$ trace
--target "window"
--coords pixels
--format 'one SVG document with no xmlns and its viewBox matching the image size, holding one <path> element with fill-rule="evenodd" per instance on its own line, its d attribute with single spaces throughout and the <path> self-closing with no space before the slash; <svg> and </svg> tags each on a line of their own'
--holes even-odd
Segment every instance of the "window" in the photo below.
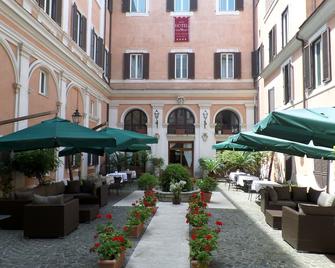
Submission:
<svg viewBox="0 0 335 268">
<path fill-rule="evenodd" d="M 318 37 L 309 44 L 304 47 L 304 55 L 303 59 L 304 73 L 304 83 L 305 89 L 311 90 L 322 85 L 324 83 L 328 83 L 331 79 L 331 72 L 330 49 L 330 33 L 328 28 L 318 36 Z"/>
<path fill-rule="evenodd" d="M 76 44 L 78 44 L 82 49 L 86 51 L 86 37 L 87 21 L 86 17 L 81 14 L 78 10 L 76 4 L 74 4 L 72 8 L 72 37 Z"/>
<path fill-rule="evenodd" d="M 99 164 L 99 156 L 94 154 L 88 154 L 87 157 L 87 162 L 88 166 L 95 166 Z"/>
<path fill-rule="evenodd" d="M 252 52 L 252 76 L 253 78 L 257 78 L 262 71 L 263 69 L 263 57 L 264 59 L 263 53 L 264 49 L 262 44 L 261 44 L 258 49 Z"/>
<path fill-rule="evenodd" d="M 286 104 L 290 101 L 292 101 L 292 89 L 293 71 L 293 67 L 291 63 L 287 63 L 282 69 L 283 75 L 283 80 L 284 98 L 284 104 Z"/>
<path fill-rule="evenodd" d="M 285 47 L 288 42 L 288 8 L 286 8 L 284 12 L 282 14 L 282 47 Z"/>
<path fill-rule="evenodd" d="M 137 13 L 145 13 L 147 12 L 146 7 L 146 0 L 131 0 L 130 3 L 130 12 Z"/>
<path fill-rule="evenodd" d="M 272 61 L 277 53 L 276 40 L 276 25 L 274 25 L 274 26 L 270 32 L 269 33 L 269 62 L 273 62 Z"/>
<path fill-rule="evenodd" d="M 221 56 L 221 79 L 230 79 L 234 78 L 234 55 L 229 53 L 230 54 L 223 53 Z"/>
<path fill-rule="evenodd" d="M 142 111 L 138 109 L 134 109 L 127 113 L 127 114 L 124 121 L 124 129 L 127 130 L 133 131 L 144 134 L 147 134 L 147 118 L 146 114 Z"/>
<path fill-rule="evenodd" d="M 269 89 L 268 94 L 268 111 L 269 113 L 275 110 L 275 93 L 274 88 L 270 88 L 272 89 Z"/>
<path fill-rule="evenodd" d="M 96 34 L 94 29 L 92 29 L 91 34 L 92 35 L 91 42 L 91 57 L 96 64 L 97 62 L 97 54 L 98 46 L 97 41 L 98 43 L 98 38 L 97 34 Z"/>
<path fill-rule="evenodd" d="M 104 51 L 104 64 L 103 68 L 104 70 L 104 74 L 106 78 L 110 78 L 110 54 L 108 50 L 106 48 Z"/>
<path fill-rule="evenodd" d="M 215 134 L 220 134 L 218 135 L 225 134 L 235 134 L 240 132 L 240 121 L 238 115 L 234 112 L 229 110 L 225 110 L 220 112 L 219 112 L 215 119 Z"/>
<path fill-rule="evenodd" d="M 219 0 L 219 11 L 235 11 L 235 0 Z"/>
<path fill-rule="evenodd" d="M 189 12 L 190 10 L 190 0 L 173 0 L 175 1 L 174 4 L 174 11 L 177 12 Z"/>
<path fill-rule="evenodd" d="M 195 128 L 194 123 L 195 125 L 195 120 L 193 115 L 192 112 L 187 109 L 183 108 L 179 108 L 171 112 L 171 113 L 168 118 L 168 134 L 195 134 Z"/>
<path fill-rule="evenodd" d="M 97 103 L 95 101 L 91 100 L 90 105 L 90 116 L 94 118 L 97 117 Z"/>
<path fill-rule="evenodd" d="M 329 165 L 327 160 L 318 159 L 314 159 L 314 172 L 315 179 L 317 184 L 320 189 L 327 187 L 328 189 L 328 179 L 329 169 Z"/>
<path fill-rule="evenodd" d="M 217 79 L 237 79 L 241 78 L 241 53 L 239 52 L 228 53 L 224 52 L 225 53 L 215 53 L 214 56 L 214 78 Z"/>
<path fill-rule="evenodd" d="M 47 95 L 47 76 L 45 72 L 43 71 L 40 72 L 39 87 L 39 94 L 41 94 L 45 96 Z"/>
<path fill-rule="evenodd" d="M 175 57 L 175 79 L 187 79 L 188 77 L 188 55 L 186 54 L 176 54 Z"/>
<path fill-rule="evenodd" d="M 141 54 L 131 54 L 130 57 L 130 79 L 142 79 L 143 77 L 143 55 Z"/>
<path fill-rule="evenodd" d="M 46 14 L 48 14 L 57 24 L 61 26 L 62 1 L 56 0 L 36 0 L 38 4 L 43 10 Z"/>
</svg>

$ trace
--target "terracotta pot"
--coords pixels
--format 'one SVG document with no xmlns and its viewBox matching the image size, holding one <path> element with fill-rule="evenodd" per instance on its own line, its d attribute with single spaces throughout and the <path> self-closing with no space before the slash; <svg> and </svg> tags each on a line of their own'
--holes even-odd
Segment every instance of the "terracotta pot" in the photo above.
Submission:
<svg viewBox="0 0 335 268">
<path fill-rule="evenodd" d="M 210 203 L 211 198 L 212 194 L 212 192 L 202 192 L 204 200 L 206 203 Z"/>
<path fill-rule="evenodd" d="M 125 260 L 125 253 L 122 253 L 117 259 L 113 260 L 99 260 L 98 263 L 99 267 L 102 268 L 122 268 L 124 264 Z"/>
<path fill-rule="evenodd" d="M 209 263 L 199 263 L 198 261 L 194 260 L 192 260 L 191 263 L 191 267 L 194 268 L 207 268 L 209 267 Z"/>
<path fill-rule="evenodd" d="M 132 227 L 130 227 L 130 232 L 129 230 L 128 236 L 131 237 L 138 238 L 143 232 L 144 228 L 144 224 L 143 223 Z"/>
<path fill-rule="evenodd" d="M 158 207 L 154 206 L 156 207 L 148 207 L 151 209 L 152 215 L 153 216 L 156 214 Z"/>
<path fill-rule="evenodd" d="M 175 197 L 175 195 L 172 199 L 172 203 L 177 205 L 178 204 L 182 203 L 181 202 L 181 201 L 180 197 Z"/>
</svg>

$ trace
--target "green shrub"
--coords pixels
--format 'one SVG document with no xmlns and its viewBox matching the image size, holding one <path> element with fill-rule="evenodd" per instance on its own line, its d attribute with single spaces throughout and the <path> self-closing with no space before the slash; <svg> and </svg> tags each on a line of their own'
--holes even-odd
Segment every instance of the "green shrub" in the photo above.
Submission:
<svg viewBox="0 0 335 268">
<path fill-rule="evenodd" d="M 140 189 L 145 190 L 149 190 L 153 188 L 158 185 L 159 182 L 157 177 L 148 173 L 144 173 L 143 176 L 142 174 L 138 180 L 138 185 Z"/>
<path fill-rule="evenodd" d="M 190 191 L 192 188 L 192 184 L 191 177 L 188 171 L 185 167 L 180 164 L 169 164 L 163 172 L 160 181 L 160 185 L 163 191 L 169 191 L 171 181 L 172 182 L 178 182 L 183 179 L 186 183 L 183 188 L 183 191 Z"/>
<path fill-rule="evenodd" d="M 204 177 L 206 178 L 198 179 L 196 182 L 196 184 L 202 192 L 211 192 L 215 190 L 217 186 L 217 182 L 214 178 L 210 177 Z"/>
</svg>

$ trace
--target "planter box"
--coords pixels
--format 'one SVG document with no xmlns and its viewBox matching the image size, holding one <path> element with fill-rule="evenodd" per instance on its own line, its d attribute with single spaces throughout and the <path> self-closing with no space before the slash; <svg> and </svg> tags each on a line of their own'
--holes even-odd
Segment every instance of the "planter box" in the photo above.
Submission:
<svg viewBox="0 0 335 268">
<path fill-rule="evenodd" d="M 202 192 L 204 200 L 206 203 L 210 203 L 211 198 L 212 194 L 212 192 Z"/>
<path fill-rule="evenodd" d="M 164 202 L 172 202 L 174 196 L 172 192 L 164 192 L 157 189 L 153 189 L 159 201 Z M 194 193 L 198 193 L 201 191 L 198 189 L 196 190 L 195 190 L 187 192 L 181 192 L 180 196 L 181 198 L 181 202 L 189 202 L 189 200 Z"/>
<path fill-rule="evenodd" d="M 137 225 L 130 228 L 128 235 L 129 237 L 138 238 L 143 232 L 144 228 L 144 224 L 143 223 L 138 225 Z"/>
<path fill-rule="evenodd" d="M 156 207 L 147 207 L 151 209 L 152 216 L 154 216 L 156 214 L 158 207 L 154 206 Z"/>
<path fill-rule="evenodd" d="M 208 268 L 209 266 L 209 264 L 207 263 L 200 263 L 197 261 L 196 260 L 192 260 L 191 263 L 191 268 Z"/>
<path fill-rule="evenodd" d="M 119 258 L 118 258 L 114 260 L 99 260 L 98 263 L 99 267 L 102 268 L 122 268 L 124 264 L 125 260 L 125 253 L 121 253 L 123 254 L 120 254 Z"/>
</svg>

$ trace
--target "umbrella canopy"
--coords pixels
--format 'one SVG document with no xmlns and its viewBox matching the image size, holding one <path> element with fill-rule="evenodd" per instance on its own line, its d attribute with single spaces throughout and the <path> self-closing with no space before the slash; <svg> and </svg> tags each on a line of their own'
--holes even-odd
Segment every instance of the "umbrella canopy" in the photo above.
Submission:
<svg viewBox="0 0 335 268">
<path fill-rule="evenodd" d="M 259 151 L 271 151 L 283 153 L 302 157 L 306 155 L 306 156 L 310 158 L 330 160 L 335 160 L 335 152 L 328 148 L 321 147 L 308 145 L 286 140 L 281 139 L 267 136 L 258 134 L 251 132 L 243 132 L 236 135 L 232 136 L 232 142 L 248 146 L 255 148 Z"/>
<path fill-rule="evenodd" d="M 78 153 L 84 152 L 99 155 L 103 155 L 105 152 L 110 154 L 116 152 L 116 151 L 129 152 L 135 152 L 145 150 L 151 150 L 151 147 L 145 144 L 133 144 L 131 145 L 125 149 L 118 149 L 118 147 L 114 147 L 102 148 L 95 147 L 77 148 L 66 148 L 60 151 L 59 154 L 60 157 L 65 156 L 72 155 Z"/>
<path fill-rule="evenodd" d="M 213 144 L 213 149 L 220 150 L 240 151 L 256 151 L 258 150 L 249 146 L 243 145 L 237 143 L 233 143 L 231 140 L 233 136 L 232 136 L 225 141 L 214 145 Z"/>
<path fill-rule="evenodd" d="M 13 133 L 0 138 L 0 151 L 21 151 L 59 147 L 74 147 L 78 148 L 86 146 L 111 147 L 115 146 L 116 142 L 115 138 L 102 132 L 100 133 L 79 125 L 74 124 L 67 120 L 55 117 L 54 119 L 43 121 L 41 123 Z"/>
<path fill-rule="evenodd" d="M 276 111 L 272 112 L 260 122 L 255 125 L 254 132 L 261 134 L 308 144 L 312 140 L 315 145 L 332 148 L 335 144 L 335 108 L 314 108 L 312 109 L 294 109 L 282 111 Z"/>
</svg>

